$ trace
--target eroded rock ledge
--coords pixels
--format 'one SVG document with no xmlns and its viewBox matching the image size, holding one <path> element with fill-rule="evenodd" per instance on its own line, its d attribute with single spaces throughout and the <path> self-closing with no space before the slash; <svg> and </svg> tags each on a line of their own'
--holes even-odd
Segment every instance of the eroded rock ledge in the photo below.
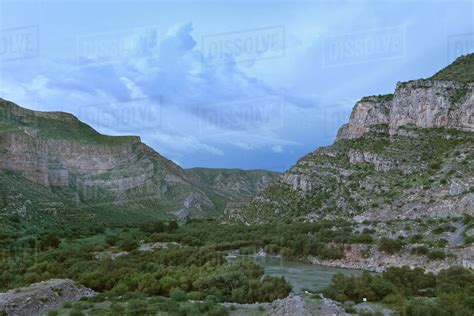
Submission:
<svg viewBox="0 0 474 316">
<path fill-rule="evenodd" d="M 400 126 L 413 125 L 420 128 L 451 128 L 466 131 L 474 131 L 474 83 L 466 84 L 448 81 L 428 80 L 415 80 L 407 82 L 401 82 L 397 84 L 395 93 L 391 95 L 364 97 L 355 105 L 348 124 L 344 124 L 338 132 L 337 139 L 353 139 L 363 136 L 373 125 L 388 125 L 390 132 L 395 133 Z"/>
</svg>

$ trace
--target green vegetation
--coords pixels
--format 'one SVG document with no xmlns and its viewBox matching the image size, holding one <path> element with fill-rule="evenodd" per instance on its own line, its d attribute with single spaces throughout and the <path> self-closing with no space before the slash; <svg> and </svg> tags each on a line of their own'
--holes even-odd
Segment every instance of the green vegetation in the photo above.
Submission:
<svg viewBox="0 0 474 316">
<path fill-rule="evenodd" d="M 433 250 L 427 254 L 428 259 L 433 260 L 442 260 L 446 258 L 446 255 L 444 251 L 438 250 Z"/>
<path fill-rule="evenodd" d="M 385 125 L 375 126 L 363 137 L 356 139 L 343 139 L 326 148 L 317 150 L 300 159 L 289 172 L 294 177 L 300 177 L 309 184 L 307 188 L 294 190 L 291 184 L 280 181 L 274 183 L 265 190 L 251 203 L 241 208 L 240 213 L 231 220 L 247 223 L 259 223 L 285 219 L 293 220 L 305 217 L 310 214 L 323 218 L 354 216 L 368 210 L 391 209 L 395 214 L 408 193 L 418 196 L 422 201 L 424 193 L 432 189 L 437 189 L 439 185 L 448 186 L 453 178 L 466 176 L 473 173 L 473 165 L 466 162 L 473 160 L 472 147 L 473 137 L 472 133 L 440 128 L 422 129 L 411 126 L 404 126 L 398 135 L 390 135 Z"/>
<path fill-rule="evenodd" d="M 442 271 L 437 275 L 426 273 L 422 268 L 411 269 L 407 267 L 400 268 L 389 268 L 384 274 L 376 275 L 365 272 L 359 277 L 338 274 L 334 276 L 331 285 L 325 290 L 325 295 L 341 302 L 349 301 L 362 302 L 365 297 L 370 302 L 381 302 L 397 310 L 403 315 L 409 316 L 424 315 L 453 315 L 466 316 L 474 314 L 474 272 L 463 268 L 453 267 Z"/>
<path fill-rule="evenodd" d="M 354 243 L 372 243 L 372 238 L 370 234 L 352 232 L 352 225 L 344 221 L 321 221 L 313 223 L 296 222 L 292 223 L 274 223 L 251 226 L 239 225 L 218 225 L 213 221 L 200 221 L 194 220 L 181 227 L 172 235 L 166 234 L 151 236 L 157 240 L 172 241 L 198 246 L 213 244 L 222 250 L 242 249 L 245 254 L 254 253 L 261 248 L 273 254 L 280 254 L 293 259 L 304 259 L 309 255 L 318 256 L 323 259 L 328 258 L 337 258 L 342 256 L 342 250 Z"/>
<path fill-rule="evenodd" d="M 70 140 L 75 142 L 99 144 L 106 146 L 120 145 L 130 143 L 139 138 L 130 136 L 113 136 L 103 135 L 99 133 L 87 124 L 83 123 L 71 114 L 59 112 L 36 112 L 22 108 L 6 100 L 0 99 L 0 131 L 22 131 L 26 128 L 32 128 L 38 131 L 39 135 L 45 138 Z"/>
<path fill-rule="evenodd" d="M 379 243 L 379 250 L 385 252 L 389 254 L 394 254 L 398 252 L 402 249 L 404 243 L 400 240 L 396 239 L 382 238 Z"/>
<path fill-rule="evenodd" d="M 453 232 L 457 229 L 453 226 L 445 223 L 433 229 L 433 234 L 440 234 L 444 232 Z"/>
<path fill-rule="evenodd" d="M 15 214 L 20 209 L 23 216 L 32 220 L 38 218 L 45 222 L 90 221 L 122 224 L 131 220 L 137 223 L 153 220 L 169 220 L 186 205 L 185 201 L 191 197 L 193 202 L 190 206 L 184 208 L 183 214 L 199 218 L 215 217 L 223 212 L 228 202 L 249 200 L 256 192 L 262 189 L 279 175 L 275 172 L 260 170 L 217 169 L 195 168 L 186 171 L 139 142 L 139 137 L 102 135 L 70 114 L 59 112 L 39 112 L 26 109 L 0 98 L 0 133 L 4 138 L 3 150 L 9 154 L 9 159 L 15 163 L 27 165 L 21 153 L 10 148 L 11 142 L 18 144 L 18 148 L 31 148 L 26 161 L 41 161 L 41 167 L 14 172 L 0 170 L 0 214 Z M 60 147 L 62 152 L 66 147 L 73 152 L 85 152 L 89 155 L 109 156 L 110 168 L 101 164 L 100 171 L 79 172 L 77 168 L 71 168 L 71 157 L 57 152 Z M 61 179 L 61 186 L 51 182 L 45 185 L 39 179 L 47 180 L 54 178 L 50 174 L 58 174 Z M 130 183 L 134 183 L 131 188 L 126 188 Z"/>
<path fill-rule="evenodd" d="M 474 82 L 474 54 L 468 54 L 458 58 L 451 64 L 445 68 L 438 72 L 432 77 L 429 79 L 437 80 L 441 80 L 456 81 L 466 83 Z"/>
<path fill-rule="evenodd" d="M 62 232 L 46 232 L 33 236 L 24 236 L 17 241 L 13 241 L 11 236 L 3 235 L 0 245 L 0 291 L 18 287 L 53 278 L 69 278 L 101 293 L 110 300 L 119 300 L 127 295 L 138 294 L 148 297 L 170 297 L 176 308 L 192 308 L 186 303 L 188 299 L 207 301 L 209 297 L 214 297 L 216 302 L 224 301 L 244 303 L 267 302 L 287 296 L 291 288 L 284 278 L 263 277 L 264 270 L 251 260 L 228 262 L 224 258 L 230 248 L 237 244 L 250 244 L 251 240 L 216 243 L 214 238 L 218 234 L 225 234 L 226 229 L 216 229 L 216 235 L 206 238 L 204 234 L 210 232 L 209 226 L 217 227 L 216 223 L 192 223 L 178 227 L 174 221 L 167 224 L 157 222 L 135 227 L 90 227 L 84 230 L 72 228 Z M 174 240 L 179 241 L 182 245 L 153 251 L 141 251 L 137 249 L 140 239 L 148 242 Z M 103 251 L 114 253 L 125 250 L 130 253 L 113 259 Z M 243 227 L 239 227 L 227 239 L 238 238 L 243 232 Z M 170 304 L 168 300 L 159 304 Z M 123 306 L 122 302 L 114 307 Z M 202 308 L 208 308 L 205 302 Z M 79 309 L 74 304 L 73 309 Z M 106 255 L 96 256 L 102 253 Z"/>
<path fill-rule="evenodd" d="M 9 289 L 52 278 L 70 278 L 101 293 L 98 297 L 66 305 L 58 309 L 59 315 L 72 313 L 121 314 L 153 313 L 157 311 L 187 315 L 206 313 L 214 315 L 225 315 L 228 311 L 216 304 L 223 301 L 247 303 L 269 301 L 286 296 L 291 289 L 285 279 L 263 276 L 263 269 L 251 261 L 227 262 L 224 257 L 231 250 L 238 250 L 242 253 L 251 254 L 263 249 L 272 254 L 278 254 L 296 260 L 305 260 L 309 254 L 324 259 L 337 259 L 343 256 L 344 251 L 356 243 L 372 243 L 378 230 L 365 228 L 362 232 L 354 232 L 354 224 L 339 220 L 333 221 L 274 223 L 248 226 L 236 224 L 223 225 L 213 220 L 190 220 L 185 223 L 151 221 L 147 223 L 115 226 L 103 225 L 52 227 L 39 231 L 31 229 L 20 234 L 11 231 L 0 235 L 0 291 Z M 338 276 L 328 290 L 329 297 L 344 301 L 350 300 L 358 302 L 365 297 L 372 301 L 380 302 L 402 311 L 408 315 L 416 315 L 411 311 L 420 299 L 421 305 L 438 306 L 445 295 L 454 295 L 459 304 L 465 304 L 465 300 L 452 293 L 448 283 L 439 284 L 437 275 L 423 274 L 420 270 L 389 270 L 381 275 L 365 274 L 360 278 Z M 383 223 L 389 230 L 401 226 L 409 231 L 413 225 L 418 233 L 431 232 L 430 227 L 448 227 L 447 220 L 430 220 L 417 222 L 396 221 Z M 381 250 L 391 253 L 402 251 L 402 247 L 411 242 L 409 237 L 404 240 L 383 238 L 377 243 Z M 173 247 L 151 251 L 138 251 L 140 241 L 147 243 L 159 242 L 163 243 L 174 242 L 180 244 Z M 438 251 L 429 246 L 418 246 L 412 249 L 413 254 L 427 256 L 432 260 L 439 260 Z M 97 253 L 116 253 L 127 250 L 128 254 L 113 259 L 106 255 L 96 258 Z M 463 278 L 471 278 L 470 274 L 452 274 L 454 282 L 462 282 Z M 417 242 L 424 240 L 419 236 L 412 239 Z M 373 227 L 378 224 L 365 222 Z"/>
<path fill-rule="evenodd" d="M 474 217 L 469 215 L 466 215 L 463 222 L 466 226 L 466 228 L 463 234 L 464 238 L 464 243 L 467 245 L 474 243 L 474 236 L 470 236 L 466 233 L 474 229 Z"/>
<path fill-rule="evenodd" d="M 191 168 L 185 170 L 185 174 L 191 179 L 194 184 L 198 186 L 208 195 L 211 200 L 219 209 L 224 210 L 228 201 L 234 201 L 241 202 L 250 200 L 254 195 L 279 177 L 280 173 L 264 170 L 249 170 L 231 169 L 209 168 Z"/>
<path fill-rule="evenodd" d="M 53 278 L 70 278 L 111 298 L 116 298 L 134 293 L 140 293 L 148 297 L 171 297 L 173 301 L 204 300 L 209 296 L 214 296 L 219 301 L 225 301 L 245 303 L 269 301 L 284 297 L 289 293 L 290 287 L 283 278 L 263 277 L 263 269 L 251 261 L 227 262 L 224 257 L 231 250 L 240 249 L 246 253 L 252 253 L 262 248 L 271 253 L 278 253 L 290 258 L 303 259 L 309 255 L 318 256 L 323 259 L 336 259 L 343 256 L 343 252 L 351 243 L 370 242 L 372 237 L 364 233 L 352 234 L 352 225 L 342 221 L 323 221 L 315 223 L 279 223 L 254 226 L 236 225 L 221 225 L 214 221 L 191 220 L 178 226 L 176 222 L 151 222 L 139 225 L 113 226 L 86 225 L 43 228 L 37 231 L 31 226 L 24 227 L 22 233 L 13 230 L 0 234 L 0 291 L 10 289 Z M 178 246 L 150 251 L 141 251 L 137 249 L 141 241 L 146 243 L 161 242 L 176 242 Z M 112 260 L 107 253 L 117 253 L 123 251 L 129 252 Z"/>
<path fill-rule="evenodd" d="M 372 101 L 372 99 L 375 99 L 377 101 L 390 101 L 393 99 L 394 95 L 395 94 L 385 94 L 385 95 L 367 96 L 364 97 L 359 101 L 364 102 Z"/>
<path fill-rule="evenodd" d="M 162 297 L 152 297 L 144 295 L 140 293 L 132 293 L 120 297 L 101 294 L 92 298 L 83 299 L 79 302 L 67 303 L 57 310 L 49 311 L 47 315 L 102 315 L 106 316 L 119 315 L 135 316 L 148 315 L 181 315 L 185 316 L 204 315 L 221 316 L 228 315 L 229 310 L 219 305 L 215 296 L 208 296 L 205 300 L 191 302 L 186 299 L 184 300 L 180 297 L 170 299 Z"/>
<path fill-rule="evenodd" d="M 418 255 L 427 255 L 429 253 L 429 249 L 427 247 L 423 246 L 419 246 L 411 249 L 411 254 Z"/>
<path fill-rule="evenodd" d="M 465 87 L 458 89 L 456 89 L 454 94 L 451 98 L 451 102 L 454 104 L 456 104 L 460 101 L 466 96 L 469 91 L 469 88 Z"/>
</svg>

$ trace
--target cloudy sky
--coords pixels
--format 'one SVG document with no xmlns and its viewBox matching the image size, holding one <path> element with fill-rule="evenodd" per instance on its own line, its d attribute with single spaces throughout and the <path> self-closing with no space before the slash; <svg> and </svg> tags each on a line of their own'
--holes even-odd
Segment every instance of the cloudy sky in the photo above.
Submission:
<svg viewBox="0 0 474 316">
<path fill-rule="evenodd" d="M 460 55 L 474 51 L 474 1 L 361 1 L 339 0 L 315 1 L 169 1 L 10 1 L 0 0 L 0 97 L 32 109 L 71 112 L 103 133 L 114 135 L 140 135 L 147 144 L 184 167 L 202 166 L 253 169 L 285 170 L 303 155 L 333 141 L 339 126 L 346 121 L 355 102 L 366 95 L 391 93 L 397 81 L 428 77 Z"/>
</svg>

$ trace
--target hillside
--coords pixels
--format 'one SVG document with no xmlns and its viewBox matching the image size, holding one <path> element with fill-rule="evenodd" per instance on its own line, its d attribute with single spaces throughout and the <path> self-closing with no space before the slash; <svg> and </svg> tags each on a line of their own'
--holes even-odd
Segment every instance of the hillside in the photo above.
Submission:
<svg viewBox="0 0 474 316">
<path fill-rule="evenodd" d="M 454 81 L 464 83 L 470 83 L 474 82 L 474 54 L 468 54 L 458 58 L 451 64 L 434 75 L 431 79 L 434 80 L 439 80 Z"/>
<path fill-rule="evenodd" d="M 250 200 L 254 195 L 263 190 L 279 177 L 279 173 L 263 170 L 220 169 L 206 168 L 192 168 L 184 170 L 186 174 L 192 182 L 206 192 L 215 205 L 219 205 L 225 208 L 229 202 L 240 203 Z"/>
<path fill-rule="evenodd" d="M 318 149 L 302 158 L 267 189 L 259 194 L 248 205 L 227 210 L 227 220 L 249 223 L 260 223 L 284 219 L 352 218 L 360 222 L 368 220 L 384 221 L 402 219 L 457 217 L 467 214 L 474 215 L 474 82 L 474 54 L 460 58 L 430 79 L 398 83 L 394 94 L 362 98 L 354 107 L 348 124 L 342 126 L 333 145 Z"/>
<path fill-rule="evenodd" d="M 102 135 L 70 114 L 59 112 L 40 112 L 28 110 L 0 98 L 0 202 L 2 216 L 20 216 L 38 223 L 42 218 L 46 224 L 52 220 L 104 220 L 112 222 L 139 222 L 154 218 L 199 217 L 215 216 L 222 213 L 228 202 L 244 200 L 261 189 L 273 179 L 273 172 L 258 171 L 194 169 L 186 171 L 141 142 L 138 136 L 112 136 Z M 231 188 L 232 193 L 227 196 L 224 191 Z"/>
</svg>

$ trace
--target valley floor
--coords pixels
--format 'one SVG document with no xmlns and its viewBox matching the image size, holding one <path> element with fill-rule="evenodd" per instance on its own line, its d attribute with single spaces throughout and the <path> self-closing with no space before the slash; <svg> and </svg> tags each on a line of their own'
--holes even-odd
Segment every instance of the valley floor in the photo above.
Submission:
<svg viewBox="0 0 474 316">
<path fill-rule="evenodd" d="M 24 305 L 11 296 L 17 294 L 33 305 L 57 309 L 47 311 L 41 309 L 45 315 L 141 315 L 146 314 L 177 315 L 236 315 L 248 313 L 280 315 L 302 314 L 315 315 L 327 313 L 355 314 L 360 306 L 376 310 L 385 308 L 411 315 L 423 315 L 416 309 L 419 305 L 428 310 L 442 310 L 437 315 L 446 315 L 453 308 L 461 309 L 463 316 L 472 314 L 474 307 L 470 302 L 474 296 L 474 273 L 470 269 L 456 267 L 473 253 L 472 235 L 473 218 L 460 218 L 422 223 L 401 221 L 380 223 L 376 222 L 359 224 L 341 220 L 310 222 L 275 223 L 250 226 L 240 225 L 222 225 L 215 221 L 153 222 L 137 225 L 106 226 L 92 223 L 81 226 L 65 226 L 37 231 L 21 222 L 0 237 L 0 292 L 16 289 L 0 296 L 0 307 L 9 315 L 11 309 Z M 290 279 L 274 273 L 265 272 L 264 268 L 251 260 L 229 262 L 226 257 L 232 249 L 241 255 L 260 254 L 273 254 L 283 260 L 307 261 L 324 265 L 386 272 L 380 273 L 337 271 L 326 278 L 325 286 L 308 292 L 315 293 L 322 292 L 327 299 L 304 292 L 307 285 L 296 287 Z M 72 303 L 82 297 L 62 298 L 67 291 L 57 286 L 36 295 L 32 289 L 22 290 L 18 288 L 53 279 L 68 279 L 99 294 Z M 433 274 L 422 269 L 390 268 L 403 265 L 426 268 L 437 273 Z M 456 227 L 464 227 L 460 234 Z M 290 295 L 292 284 L 295 291 Z"/>
</svg>

